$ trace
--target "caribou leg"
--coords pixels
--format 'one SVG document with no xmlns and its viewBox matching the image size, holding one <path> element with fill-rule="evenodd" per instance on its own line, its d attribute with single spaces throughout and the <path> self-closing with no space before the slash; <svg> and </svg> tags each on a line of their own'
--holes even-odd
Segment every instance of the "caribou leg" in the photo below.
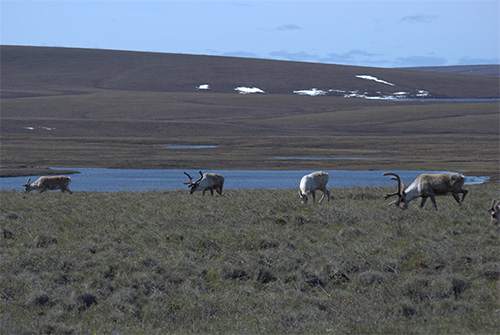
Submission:
<svg viewBox="0 0 500 335">
<path fill-rule="evenodd" d="M 432 202 L 433 202 L 435 209 L 437 209 L 437 205 L 436 203 L 435 196 L 436 195 L 432 194 L 430 196 Z"/>
<path fill-rule="evenodd" d="M 462 203 L 464 200 L 464 199 L 468 192 L 467 190 L 462 190 L 462 192 L 461 192 L 463 195 L 461 201 Z"/>
</svg>

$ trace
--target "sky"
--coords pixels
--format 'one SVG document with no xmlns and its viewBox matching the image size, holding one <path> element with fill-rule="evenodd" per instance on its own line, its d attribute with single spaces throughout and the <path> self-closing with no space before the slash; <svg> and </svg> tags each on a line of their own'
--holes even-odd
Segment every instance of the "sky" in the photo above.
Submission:
<svg viewBox="0 0 500 335">
<path fill-rule="evenodd" d="M 349 0 L 209 0 L 201 1 L 187 0 L 177 1 L 157 0 L 145 1 L 123 0 L 26 0 L 0 0 L 1 25 L 0 45 L 68 47 L 229 56 L 379 67 L 443 66 L 500 63 L 500 0 L 495 0 Z"/>
</svg>

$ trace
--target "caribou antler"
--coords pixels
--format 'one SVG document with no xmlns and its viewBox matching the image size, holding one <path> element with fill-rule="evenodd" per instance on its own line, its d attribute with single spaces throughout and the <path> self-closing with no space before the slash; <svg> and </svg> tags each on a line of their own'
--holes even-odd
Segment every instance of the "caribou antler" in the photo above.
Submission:
<svg viewBox="0 0 500 335">
<path fill-rule="evenodd" d="M 392 172 L 387 172 L 383 173 L 383 176 L 387 176 L 389 175 L 394 177 L 391 177 L 391 180 L 397 180 L 398 182 L 398 189 L 396 193 L 388 194 L 385 195 L 384 198 L 385 199 L 396 195 L 401 196 L 402 182 L 399 176 L 396 174 Z"/>
<path fill-rule="evenodd" d="M 31 178 L 28 178 L 28 179 L 27 183 L 22 185 L 22 186 L 26 186 L 30 184 Z"/>
<path fill-rule="evenodd" d="M 193 177 L 191 177 L 188 173 L 184 172 L 185 175 L 189 178 L 189 182 L 183 184 L 188 185 L 194 185 L 198 183 L 203 179 L 203 175 L 202 171 L 199 171 L 200 175 L 200 178 L 194 182 L 192 181 Z"/>
<path fill-rule="evenodd" d="M 193 178 L 188 174 L 185 172 L 183 173 L 189 178 L 189 182 L 185 183 L 182 183 L 186 185 L 191 185 L 193 184 L 192 181 Z"/>
<path fill-rule="evenodd" d="M 389 205 L 396 204 L 398 203 L 402 196 L 402 191 L 405 187 L 404 183 L 401 179 L 396 173 L 390 172 L 386 172 L 382 174 L 384 175 L 382 176 L 388 176 L 388 175 L 392 176 L 390 180 L 396 180 L 398 183 L 398 188 L 397 192 L 393 193 L 387 194 L 384 196 L 384 200 L 388 199 L 388 198 L 393 196 L 397 196 L 400 198 L 390 203 Z"/>
<path fill-rule="evenodd" d="M 196 181 L 193 183 L 198 183 L 199 182 L 203 179 L 203 175 L 202 171 L 199 171 L 200 177 L 201 178 Z"/>
</svg>

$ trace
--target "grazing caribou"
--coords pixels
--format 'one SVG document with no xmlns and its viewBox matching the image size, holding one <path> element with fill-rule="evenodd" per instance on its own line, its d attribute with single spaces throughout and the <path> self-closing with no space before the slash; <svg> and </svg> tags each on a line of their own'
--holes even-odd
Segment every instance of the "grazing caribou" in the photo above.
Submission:
<svg viewBox="0 0 500 335">
<path fill-rule="evenodd" d="M 500 219 L 500 201 L 496 202 L 496 201 L 494 198 L 491 205 L 491 208 L 487 211 L 491 212 L 490 223 L 491 224 L 497 225 L 499 223 Z"/>
<path fill-rule="evenodd" d="M 321 203 L 326 195 L 329 202 L 330 199 L 330 193 L 327 189 L 326 186 L 329 180 L 329 176 L 328 173 L 321 171 L 317 171 L 302 177 L 299 188 L 299 196 L 304 204 L 307 204 L 309 194 L 311 194 L 313 198 L 313 202 L 315 202 L 315 191 L 320 189 L 323 193 L 323 197 L 318 202 Z"/>
<path fill-rule="evenodd" d="M 407 209 L 409 202 L 421 196 L 422 200 L 420 206 L 421 209 L 429 196 L 435 207 L 437 209 L 435 198 L 435 196 L 447 195 L 451 193 L 454 199 L 460 204 L 462 203 L 468 191 L 462 188 L 465 182 L 465 177 L 459 174 L 422 174 L 415 179 L 412 184 L 405 189 L 405 185 L 401 179 L 396 173 L 391 172 L 387 172 L 382 174 L 385 176 L 391 175 L 391 180 L 398 180 L 398 188 L 397 192 L 385 195 L 384 199 L 394 196 L 398 196 L 397 199 L 389 204 L 390 205 L 394 204 L 402 209 Z M 462 199 L 459 198 L 459 193 L 462 193 Z"/>
<path fill-rule="evenodd" d="M 40 193 L 42 193 L 48 190 L 61 190 L 61 192 L 69 192 L 70 194 L 74 193 L 68 187 L 71 181 L 70 177 L 64 176 L 52 176 L 48 177 L 46 176 L 42 176 L 33 183 L 30 184 L 31 178 L 28 179 L 27 183 L 23 185 L 25 188 L 25 193 L 36 190 Z"/>
<path fill-rule="evenodd" d="M 185 183 L 190 189 L 190 195 L 196 191 L 202 191 L 202 195 L 204 195 L 206 190 L 210 190 L 212 197 L 214 189 L 221 197 L 224 183 L 224 178 L 222 175 L 215 173 L 207 173 L 203 174 L 202 171 L 199 171 L 201 177 L 193 183 L 192 179 L 193 179 L 190 175 L 185 172 L 183 173 L 189 178 L 189 182 Z"/>
</svg>

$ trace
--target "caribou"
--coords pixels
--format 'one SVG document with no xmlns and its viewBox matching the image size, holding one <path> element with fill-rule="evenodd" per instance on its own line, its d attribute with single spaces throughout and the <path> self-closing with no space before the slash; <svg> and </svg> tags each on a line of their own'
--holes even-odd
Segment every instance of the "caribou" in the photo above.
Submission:
<svg viewBox="0 0 500 335">
<path fill-rule="evenodd" d="M 426 202 L 427 198 L 431 198 L 433 205 L 437 209 L 435 198 L 437 196 L 451 194 L 458 204 L 462 203 L 468 191 L 462 188 L 465 182 L 465 177 L 459 174 L 422 174 L 415 179 L 412 184 L 405 189 L 405 184 L 397 174 L 392 172 L 385 172 L 382 176 L 392 176 L 391 180 L 397 180 L 398 184 L 398 188 L 397 192 L 385 195 L 384 199 L 394 196 L 399 197 L 389 204 L 407 210 L 409 202 L 421 196 L 422 200 L 420 206 L 421 209 Z M 462 193 L 462 198 L 460 201 L 459 194 Z"/>
<path fill-rule="evenodd" d="M 309 174 L 302 177 L 299 188 L 299 196 L 304 204 L 307 204 L 309 194 L 311 194 L 313 198 L 313 202 L 315 202 L 315 192 L 320 189 L 323 193 L 323 195 L 319 202 L 320 203 L 322 202 L 326 194 L 328 202 L 330 199 L 330 193 L 327 189 L 326 186 L 329 180 L 329 176 L 328 173 L 322 171 L 318 171 Z"/>
<path fill-rule="evenodd" d="M 25 193 L 30 193 L 28 192 L 37 190 L 40 194 L 48 190 L 61 190 L 61 192 L 69 192 L 70 194 L 74 193 L 68 187 L 71 181 L 70 177 L 64 176 L 52 176 L 48 177 L 46 176 L 42 176 L 33 183 L 30 183 L 31 179 L 29 177 L 27 182 L 28 183 L 21 185 L 25 187 Z"/>
<path fill-rule="evenodd" d="M 185 175 L 189 178 L 189 182 L 185 183 L 190 189 L 190 195 L 196 191 L 202 191 L 202 195 L 204 195 L 206 190 L 209 190 L 212 196 L 214 189 L 221 197 L 224 183 L 224 178 L 222 175 L 215 173 L 207 173 L 203 174 L 201 170 L 200 172 L 199 170 L 200 178 L 194 182 L 192 181 L 193 179 L 188 173 L 184 172 Z"/>
<path fill-rule="evenodd" d="M 490 212 L 491 212 L 490 223 L 491 224 L 496 225 L 499 223 L 500 219 L 500 201 L 496 202 L 496 201 L 494 198 L 491 205 L 491 208 L 487 211 Z"/>
</svg>

